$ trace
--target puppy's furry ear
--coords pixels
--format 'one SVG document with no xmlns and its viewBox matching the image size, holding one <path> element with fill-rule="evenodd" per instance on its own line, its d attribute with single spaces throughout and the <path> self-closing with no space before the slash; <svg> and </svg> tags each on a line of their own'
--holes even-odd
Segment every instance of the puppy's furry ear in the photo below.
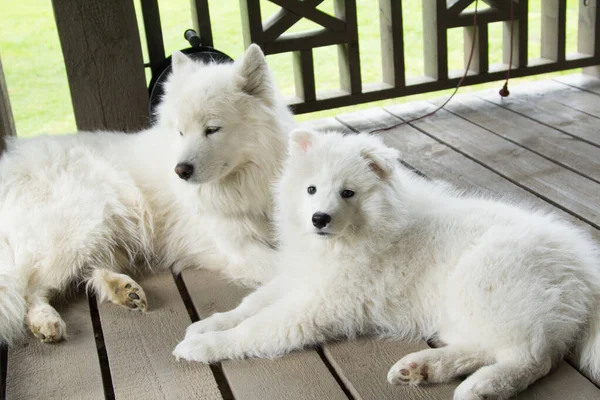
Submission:
<svg viewBox="0 0 600 400">
<path fill-rule="evenodd" d="M 290 154 L 295 155 L 307 152 L 313 145 L 315 141 L 316 137 L 315 132 L 309 130 L 303 129 L 297 129 L 291 132 L 290 139 Z"/>
<path fill-rule="evenodd" d="M 241 77 L 240 88 L 243 92 L 250 95 L 261 99 L 266 102 L 271 103 L 273 99 L 271 77 L 267 63 L 263 53 L 259 46 L 255 44 L 251 44 L 246 51 L 239 67 L 238 73 Z"/>
<path fill-rule="evenodd" d="M 398 162 L 399 157 L 399 153 L 397 150 L 383 146 L 374 146 L 363 149 L 361 153 L 362 157 L 368 161 L 370 169 L 382 180 L 387 180 L 391 175 Z"/>
<path fill-rule="evenodd" d="M 190 58 L 180 51 L 176 51 L 172 53 L 171 59 L 172 69 L 175 74 L 180 72 L 185 68 L 193 64 L 192 60 Z"/>
</svg>

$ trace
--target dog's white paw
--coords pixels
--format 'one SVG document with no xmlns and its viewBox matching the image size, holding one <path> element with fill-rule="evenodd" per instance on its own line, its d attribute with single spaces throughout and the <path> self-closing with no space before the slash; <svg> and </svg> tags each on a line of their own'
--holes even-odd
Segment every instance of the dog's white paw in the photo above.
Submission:
<svg viewBox="0 0 600 400">
<path fill-rule="evenodd" d="M 42 310 L 28 315 L 28 324 L 31 331 L 38 339 L 45 343 L 55 343 L 67 339 L 67 332 L 65 323 L 57 312 L 51 307 L 49 306 L 42 308 Z"/>
<path fill-rule="evenodd" d="M 191 336 L 210 332 L 227 330 L 235 327 L 235 324 L 222 314 L 218 313 L 206 318 L 208 319 L 201 320 L 192 324 L 186 329 L 185 339 Z"/>
<path fill-rule="evenodd" d="M 417 385 L 422 383 L 426 383 L 428 379 L 429 365 L 425 363 L 413 361 L 405 357 L 399 361 L 389 370 L 387 378 L 389 383 L 394 384 L 408 384 Z"/>
<path fill-rule="evenodd" d="M 107 279 L 106 283 L 109 287 L 108 299 L 113 303 L 129 309 L 144 312 L 146 312 L 148 305 L 147 299 L 143 288 L 134 280 L 128 276 L 123 274 L 115 274 L 111 279 Z"/>
<path fill-rule="evenodd" d="M 184 359 L 190 361 L 194 361 L 208 364 L 220 361 L 223 357 L 220 350 L 221 347 L 215 334 L 213 333 L 204 333 L 206 334 L 186 335 L 185 339 L 177 345 L 172 354 L 175 356 L 177 360 Z"/>
</svg>

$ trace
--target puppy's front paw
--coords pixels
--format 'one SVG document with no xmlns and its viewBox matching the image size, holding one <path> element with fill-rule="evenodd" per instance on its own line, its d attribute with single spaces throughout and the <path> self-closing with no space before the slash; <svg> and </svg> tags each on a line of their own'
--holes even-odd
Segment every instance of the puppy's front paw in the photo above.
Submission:
<svg viewBox="0 0 600 400">
<path fill-rule="evenodd" d="M 184 340 L 177 345 L 172 354 L 175 356 L 177 360 L 184 359 L 190 361 L 194 361 L 208 364 L 211 363 L 217 362 L 224 358 L 222 351 L 222 344 L 220 344 L 216 334 L 213 332 L 211 333 L 199 334 L 186 336 Z"/>
<path fill-rule="evenodd" d="M 224 315 L 220 313 L 216 313 L 206 319 L 196 322 L 192 324 L 186 329 L 186 333 L 185 338 L 205 333 L 217 331 L 221 331 L 233 328 L 235 324 L 227 319 Z"/>
<path fill-rule="evenodd" d="M 406 360 L 406 357 L 399 361 L 389 370 L 387 378 L 389 383 L 394 384 L 411 384 L 416 385 L 428 382 L 428 377 L 429 367 L 427 363 L 419 363 L 414 361 Z"/>
</svg>

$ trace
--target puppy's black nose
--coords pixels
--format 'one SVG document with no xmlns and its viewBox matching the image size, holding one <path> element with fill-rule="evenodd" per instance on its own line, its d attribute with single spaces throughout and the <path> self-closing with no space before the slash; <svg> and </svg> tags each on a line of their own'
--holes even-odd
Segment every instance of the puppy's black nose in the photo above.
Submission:
<svg viewBox="0 0 600 400">
<path fill-rule="evenodd" d="M 175 171 L 178 176 L 182 179 L 187 180 L 192 176 L 194 171 L 194 167 L 192 164 L 186 163 L 180 163 L 176 165 Z"/>
<path fill-rule="evenodd" d="M 312 218 L 312 222 L 315 227 L 319 229 L 321 229 L 325 227 L 331 220 L 331 216 L 328 214 L 320 212 L 317 212 L 313 214 Z"/>
</svg>

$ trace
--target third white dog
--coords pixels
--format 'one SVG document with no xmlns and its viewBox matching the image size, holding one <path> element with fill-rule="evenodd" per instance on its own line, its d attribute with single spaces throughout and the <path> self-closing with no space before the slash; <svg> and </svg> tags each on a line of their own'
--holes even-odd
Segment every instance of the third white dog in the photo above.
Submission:
<svg viewBox="0 0 600 400">
<path fill-rule="evenodd" d="M 465 196 L 442 184 L 423 180 L 397 164 L 398 153 L 370 135 L 317 134 L 309 131 L 297 131 L 292 135 L 289 160 L 278 190 L 278 226 L 281 242 L 281 272 L 269 283 L 244 299 L 238 308 L 190 325 L 184 341 L 173 351 L 176 357 L 208 363 L 230 358 L 273 357 L 334 338 L 369 333 L 403 339 L 438 338 L 448 346 L 408 354 L 389 369 L 388 380 L 396 384 L 444 383 L 463 375 L 471 375 L 456 388 L 455 400 L 511 397 L 541 377 L 574 345 L 578 350 L 581 365 L 590 376 L 600 379 L 600 273 L 598 248 L 583 231 L 553 216 L 481 198 Z"/>
</svg>

